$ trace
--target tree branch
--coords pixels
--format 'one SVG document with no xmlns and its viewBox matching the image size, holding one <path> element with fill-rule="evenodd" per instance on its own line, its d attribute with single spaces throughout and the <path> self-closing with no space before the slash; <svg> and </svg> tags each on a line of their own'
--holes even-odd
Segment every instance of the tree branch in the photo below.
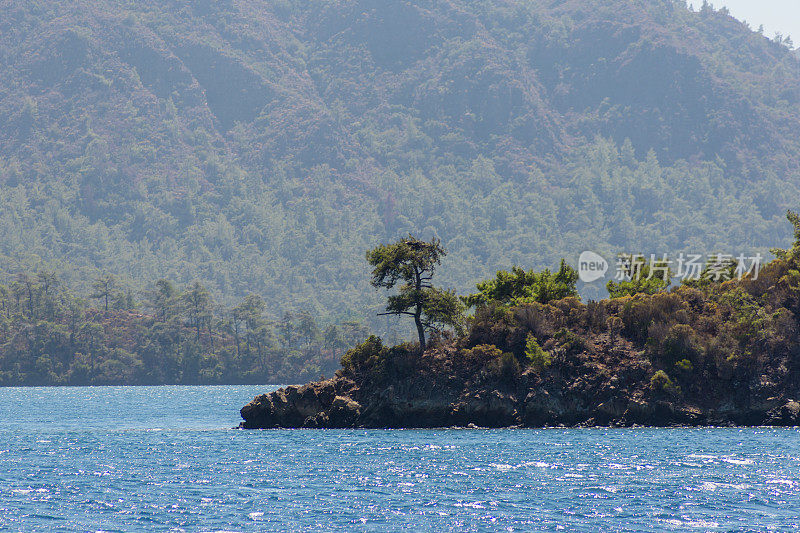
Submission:
<svg viewBox="0 0 800 533">
<path fill-rule="evenodd" d="M 406 312 L 386 312 L 382 313 L 378 313 L 377 316 L 383 316 L 398 315 L 402 315 L 415 316 L 415 314 L 414 313 Z"/>
</svg>

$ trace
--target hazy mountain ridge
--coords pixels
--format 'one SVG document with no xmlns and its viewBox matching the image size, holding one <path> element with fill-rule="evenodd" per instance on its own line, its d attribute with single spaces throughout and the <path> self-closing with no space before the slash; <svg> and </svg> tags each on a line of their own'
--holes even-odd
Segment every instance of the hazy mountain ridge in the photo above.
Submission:
<svg viewBox="0 0 800 533">
<path fill-rule="evenodd" d="M 0 173 L 3 208 L 0 223 L 9 237 L 0 246 L 0 264 L 7 272 L 52 263 L 72 282 L 92 276 L 96 268 L 117 272 L 140 284 L 165 275 L 180 281 L 203 278 L 224 298 L 235 299 L 252 290 L 266 296 L 271 311 L 302 306 L 333 315 L 379 304 L 364 282 L 363 251 L 374 243 L 407 232 L 439 236 L 450 250 L 450 283 L 459 288 L 512 263 L 541 267 L 588 247 L 602 251 L 755 248 L 778 241 L 783 211 L 797 195 L 799 65 L 786 47 L 769 41 L 721 12 L 693 12 L 671 1 L 555 2 L 533 6 L 520 3 L 331 1 L 318 3 L 294 2 L 108 2 L 58 6 L 4 2 L 0 32 Z"/>
</svg>

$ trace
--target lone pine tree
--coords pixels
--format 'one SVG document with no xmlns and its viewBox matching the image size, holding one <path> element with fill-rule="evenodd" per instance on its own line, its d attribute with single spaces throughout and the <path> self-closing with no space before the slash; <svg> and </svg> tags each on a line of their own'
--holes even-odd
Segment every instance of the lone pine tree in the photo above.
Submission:
<svg viewBox="0 0 800 533">
<path fill-rule="evenodd" d="M 431 282 L 437 266 L 446 254 L 438 239 L 433 239 L 429 242 L 422 241 L 410 235 L 392 244 L 381 245 L 367 252 L 367 260 L 373 268 L 371 284 L 378 288 L 393 289 L 398 283 L 402 283 L 397 294 L 389 296 L 386 311 L 379 315 L 405 315 L 413 317 L 418 335 L 421 351 L 426 348 L 426 331 L 437 330 L 442 326 L 452 326 L 459 330 L 463 315 L 463 305 L 454 292 L 435 288 Z"/>
</svg>

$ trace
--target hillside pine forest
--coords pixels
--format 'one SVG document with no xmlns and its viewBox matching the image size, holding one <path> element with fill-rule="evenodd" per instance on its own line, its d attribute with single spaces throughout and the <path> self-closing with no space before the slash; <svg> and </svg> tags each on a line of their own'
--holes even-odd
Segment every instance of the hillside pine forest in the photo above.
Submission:
<svg viewBox="0 0 800 533">
<path fill-rule="evenodd" d="M 0 384 L 303 382 L 337 370 L 341 354 L 374 331 L 395 341 L 413 335 L 407 322 L 379 316 L 386 296 L 371 286 L 366 251 L 410 234 L 424 240 L 437 239 L 447 252 L 436 280 L 445 289 L 464 295 L 499 270 L 556 268 L 562 258 L 572 263 L 584 249 L 602 253 L 764 253 L 787 242 L 785 212 L 800 205 L 800 61 L 791 39 L 767 35 L 709 4 L 667 0 L 465 1 L 319 0 L 76 1 L 0 0 Z M 606 297 L 603 285 L 577 285 L 584 301 Z"/>
</svg>

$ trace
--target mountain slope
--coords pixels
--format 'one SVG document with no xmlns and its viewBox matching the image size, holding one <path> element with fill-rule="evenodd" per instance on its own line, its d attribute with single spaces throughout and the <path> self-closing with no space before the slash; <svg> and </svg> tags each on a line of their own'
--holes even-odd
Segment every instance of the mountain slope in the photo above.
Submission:
<svg viewBox="0 0 800 533">
<path fill-rule="evenodd" d="M 301 306 L 332 317 L 377 308 L 381 299 L 367 287 L 363 251 L 376 242 L 409 232 L 441 238 L 449 251 L 445 283 L 462 290 L 491 271 L 514 263 L 541 268 L 590 248 L 603 252 L 748 251 L 779 240 L 782 213 L 798 198 L 799 61 L 785 46 L 769 41 L 725 14 L 708 9 L 696 13 L 672 1 L 467 2 L 463 1 L 201 1 L 188 6 L 178 2 L 78 2 L 70 7 L 4 0 L 0 28 L 0 224 L 6 237 L 0 245 L 0 266 L 6 273 L 50 264 L 75 285 L 103 269 L 124 275 L 134 287 L 164 276 L 183 282 L 202 278 L 227 302 L 254 291 L 265 295 L 272 313 Z"/>
</svg>

